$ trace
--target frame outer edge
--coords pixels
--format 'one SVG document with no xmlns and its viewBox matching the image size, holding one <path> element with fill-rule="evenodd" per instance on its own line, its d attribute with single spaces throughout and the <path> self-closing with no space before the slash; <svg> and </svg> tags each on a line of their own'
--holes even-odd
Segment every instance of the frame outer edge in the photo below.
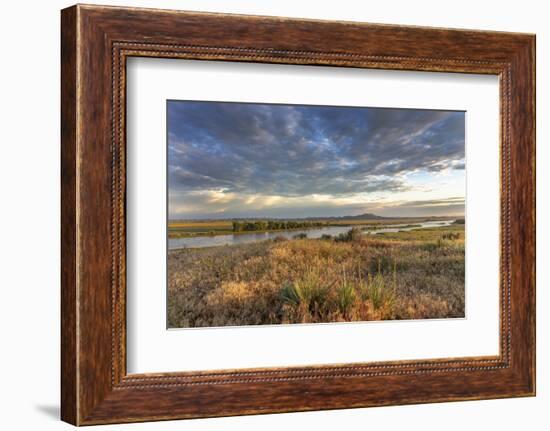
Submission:
<svg viewBox="0 0 550 431">
<path fill-rule="evenodd" d="M 76 426 L 79 422 L 78 357 L 78 317 L 77 278 L 77 207 L 78 203 L 77 168 L 78 74 L 78 5 L 61 10 L 61 175 L 61 334 L 61 396 L 60 419 Z"/>
<path fill-rule="evenodd" d="M 511 137 L 513 143 L 511 147 L 511 222 L 513 229 L 511 252 L 512 313 L 512 340 L 514 347 L 511 352 L 511 360 L 520 396 L 536 396 L 536 220 L 536 184 L 535 89 L 536 56 L 535 51 L 535 35 L 528 35 L 516 50 L 511 61 L 512 86 Z"/>
<path fill-rule="evenodd" d="M 531 396 L 536 396 L 537 387 L 536 383 L 537 375 L 536 348 L 537 344 L 536 339 L 536 239 L 536 184 L 537 183 L 536 176 L 536 35 L 532 35 L 528 40 L 527 57 L 527 63 L 530 69 L 530 73 L 527 77 L 527 84 L 530 90 L 527 103 L 530 105 L 531 112 L 530 123 L 528 124 L 529 136 L 529 144 L 531 148 L 530 167 L 530 178 L 532 182 L 532 188 L 530 196 L 528 197 L 532 206 L 530 221 L 532 225 L 531 227 L 532 243 L 531 247 L 532 259 L 530 271 L 530 275 L 532 278 L 529 288 L 529 295 L 531 311 L 529 320 L 530 330 L 530 362 L 529 377 L 530 377 L 528 394 Z"/>
<path fill-rule="evenodd" d="M 533 281 L 534 284 L 532 288 L 533 314 L 531 323 L 532 325 L 532 340 L 533 344 L 532 361 L 532 377 L 533 381 L 532 390 L 532 395 L 536 397 L 537 387 L 537 375 L 536 348 L 537 344 L 536 339 L 536 284 L 537 280 L 536 275 L 536 243 L 537 239 L 536 234 L 536 175 L 536 154 L 537 150 L 536 143 L 537 138 L 536 129 L 536 35 L 532 36 L 530 54 L 532 61 L 532 73 L 533 93 L 531 98 L 532 110 L 533 133 L 532 140 L 533 149 L 532 162 L 532 175 L 534 183 L 532 196 L 533 208 L 533 212 L 532 217 L 534 242 Z"/>
</svg>

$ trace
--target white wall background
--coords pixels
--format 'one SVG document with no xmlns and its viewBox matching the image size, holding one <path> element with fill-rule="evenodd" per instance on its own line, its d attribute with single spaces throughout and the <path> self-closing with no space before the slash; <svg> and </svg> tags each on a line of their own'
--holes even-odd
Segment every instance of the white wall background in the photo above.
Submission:
<svg viewBox="0 0 550 431">
<path fill-rule="evenodd" d="M 0 356 L 0 426 L 4 429 L 62 430 L 71 428 L 57 419 L 59 407 L 59 183 L 59 10 L 72 3 L 65 1 L 48 1 L 4 2 L 0 19 L 2 58 L 0 66 L 0 144 L 0 182 L 2 202 L 0 213 L 0 285 L 3 295 L 0 305 L 2 346 Z M 537 430 L 547 429 L 550 418 L 550 377 L 549 324 L 550 296 L 544 292 L 550 276 L 543 264 L 550 259 L 550 231 L 543 221 L 550 218 L 550 194 L 543 188 L 550 183 L 550 171 L 541 168 L 550 162 L 550 150 L 545 146 L 550 130 L 546 119 L 550 117 L 550 63 L 550 30 L 545 2 L 535 0 L 486 2 L 463 0 L 459 2 L 388 0 L 383 2 L 280 0 L 247 1 L 243 0 L 135 0 L 114 2 L 102 0 L 106 4 L 359 21 L 527 32 L 537 33 L 538 201 L 538 347 L 538 397 L 532 398 L 272 415 L 98 427 L 94 429 L 173 430 L 250 430 L 309 429 L 326 430 L 338 428 L 354 429 L 463 430 L 486 427 L 502 430 L 530 429 Z"/>
</svg>

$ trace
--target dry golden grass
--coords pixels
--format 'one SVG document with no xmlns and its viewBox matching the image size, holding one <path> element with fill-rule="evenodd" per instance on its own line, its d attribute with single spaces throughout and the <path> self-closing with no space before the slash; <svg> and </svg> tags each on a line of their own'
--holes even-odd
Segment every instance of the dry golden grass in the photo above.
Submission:
<svg viewBox="0 0 550 431">
<path fill-rule="evenodd" d="M 427 229 L 391 234 L 351 236 L 348 241 L 309 239 L 271 241 L 233 246 L 177 250 L 169 252 L 169 267 L 168 318 L 170 327 L 191 327 L 378 320 L 464 317 L 464 241 L 463 226 L 452 226 L 447 228 Z"/>
</svg>

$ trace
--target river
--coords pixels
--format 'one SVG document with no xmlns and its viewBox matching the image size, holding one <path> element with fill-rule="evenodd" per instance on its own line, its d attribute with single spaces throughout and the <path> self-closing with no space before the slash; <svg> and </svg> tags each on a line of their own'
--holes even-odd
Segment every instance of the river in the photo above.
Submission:
<svg viewBox="0 0 550 431">
<path fill-rule="evenodd" d="M 330 235 L 335 236 L 350 230 L 353 226 L 330 226 L 328 227 L 283 231 L 254 233 L 254 232 L 247 233 L 210 236 L 203 236 L 179 238 L 169 238 L 168 247 L 171 250 L 185 248 L 200 248 L 216 246 L 241 244 L 262 241 L 279 237 L 284 237 L 291 240 L 295 235 L 306 234 L 308 238 L 319 238 L 323 235 Z M 388 232 L 409 231 L 415 229 L 448 226 L 456 220 L 448 220 L 446 221 L 433 221 L 387 225 L 386 227 L 364 232 L 365 234 L 374 235 L 381 233 Z M 356 227 L 365 227 L 365 225 L 359 226 Z"/>
</svg>

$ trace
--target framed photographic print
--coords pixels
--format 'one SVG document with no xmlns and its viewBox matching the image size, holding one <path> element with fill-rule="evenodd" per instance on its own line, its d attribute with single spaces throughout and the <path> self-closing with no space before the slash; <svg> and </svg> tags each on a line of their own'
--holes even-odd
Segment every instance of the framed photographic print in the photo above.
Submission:
<svg viewBox="0 0 550 431">
<path fill-rule="evenodd" d="M 167 105 L 168 149 L 168 328 L 367 321 L 465 317 L 464 212 L 465 182 L 465 112 L 386 108 L 264 104 L 168 100 Z"/>
<path fill-rule="evenodd" d="M 534 35 L 79 5 L 62 10 L 62 420 L 80 425 L 526 396 L 535 395 L 535 39 Z"/>
</svg>

